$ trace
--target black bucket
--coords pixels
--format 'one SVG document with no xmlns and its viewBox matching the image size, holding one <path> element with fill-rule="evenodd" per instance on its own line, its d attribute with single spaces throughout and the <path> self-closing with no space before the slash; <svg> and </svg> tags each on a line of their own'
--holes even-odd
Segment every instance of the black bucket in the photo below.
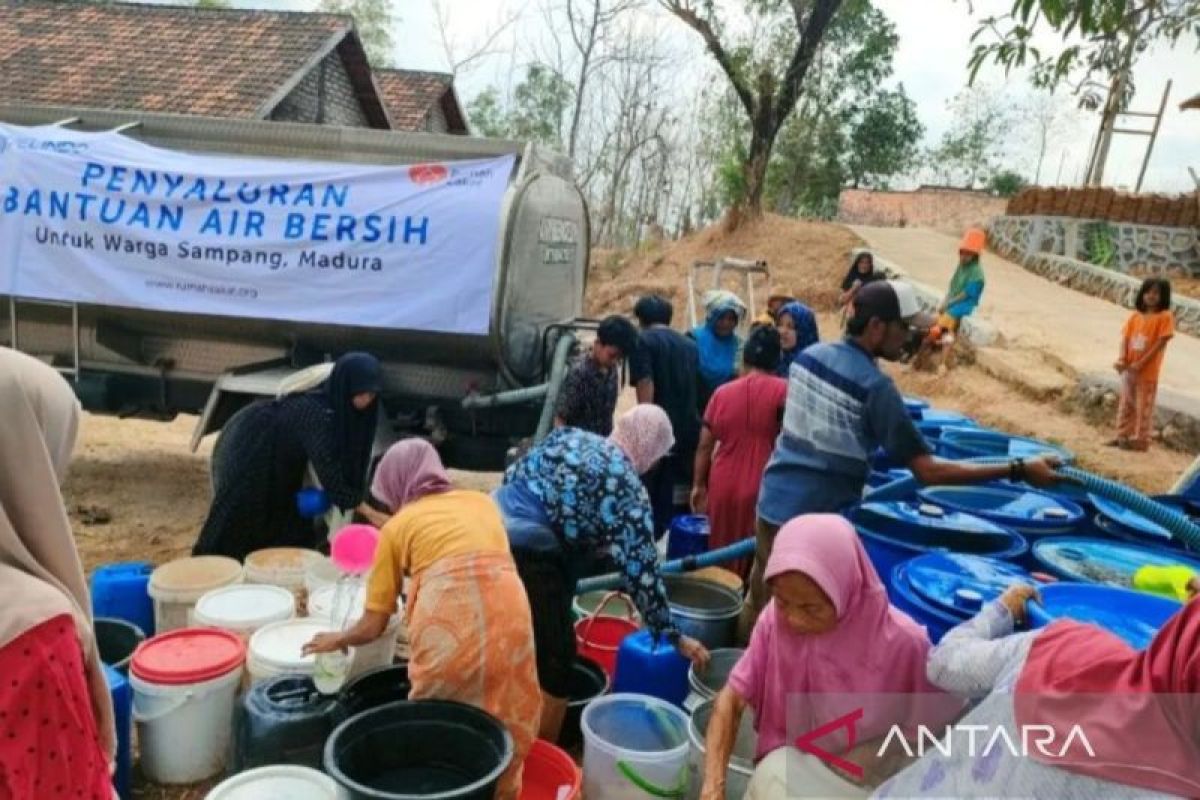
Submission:
<svg viewBox="0 0 1200 800">
<path fill-rule="evenodd" d="M 275 764 L 292 764 L 321 769 L 325 743 L 335 727 L 336 701 L 318 692 L 311 678 L 299 676 L 279 676 L 256 684 L 245 694 L 235 715 L 233 772 Z"/>
<path fill-rule="evenodd" d="M 336 719 L 337 725 L 360 713 L 387 704 L 408 699 L 411 688 L 407 664 L 399 664 L 377 668 L 365 673 L 350 681 L 340 692 L 337 703 Z"/>
<path fill-rule="evenodd" d="M 126 675 L 133 653 L 146 637 L 143 631 L 135 625 L 122 619 L 98 617 L 93 620 L 93 628 L 101 661 Z"/>
<path fill-rule="evenodd" d="M 580 725 L 583 711 L 590 702 L 608 692 L 610 688 L 610 682 L 607 674 L 597 662 L 577 654 L 571 673 L 569 699 L 557 745 L 565 749 L 572 749 L 582 744 L 583 739 Z"/>
<path fill-rule="evenodd" d="M 499 779 L 513 760 L 513 741 L 503 724 L 484 711 L 468 705 L 443 700 L 400 701 L 363 712 L 340 724 L 327 742 L 324 755 L 324 768 L 350 800 L 492 800 Z"/>
</svg>

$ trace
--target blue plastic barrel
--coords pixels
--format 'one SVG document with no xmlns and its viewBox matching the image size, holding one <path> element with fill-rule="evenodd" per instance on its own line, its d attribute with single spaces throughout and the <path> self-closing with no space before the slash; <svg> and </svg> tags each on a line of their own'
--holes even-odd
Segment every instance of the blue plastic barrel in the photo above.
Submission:
<svg viewBox="0 0 1200 800">
<path fill-rule="evenodd" d="M 917 420 L 921 420 L 925 410 L 930 408 L 930 404 L 923 399 L 904 395 L 903 400 L 905 407 L 912 419 Z"/>
<path fill-rule="evenodd" d="M 948 427 L 943 429 L 940 438 L 942 455 L 948 458 L 961 459 L 989 456 L 993 457 L 1022 458 L 1032 457 L 1049 453 L 1056 455 L 1066 463 L 1074 461 L 1074 454 L 1065 448 L 1035 439 L 1018 436 L 998 431 L 957 427 Z"/>
<path fill-rule="evenodd" d="M 1038 569 L 1067 581 L 1094 583 L 1126 588 L 1131 588 L 1135 572 L 1143 566 L 1161 566 L 1184 565 L 1200 571 L 1200 559 L 1179 553 L 1117 540 L 1086 537 L 1046 537 L 1032 546 L 1033 557 Z"/>
<path fill-rule="evenodd" d="M 673 560 L 691 555 L 697 555 L 707 552 L 710 531 L 708 518 L 704 515 L 680 515 L 674 517 L 669 528 L 667 554 L 667 560 Z"/>
<path fill-rule="evenodd" d="M 1010 586 L 1019 583 L 1034 584 L 1034 580 L 1024 569 L 1003 560 L 965 554 L 936 552 L 922 555 L 897 565 L 891 576 L 889 596 L 894 604 L 927 628 L 932 641 L 936 643 L 953 627 L 970 618 Z"/>
<path fill-rule="evenodd" d="M 1092 495 L 1091 499 L 1097 510 L 1096 527 L 1111 536 L 1138 544 L 1178 551 L 1200 557 L 1200 555 L 1188 550 L 1185 543 L 1175 537 L 1163 527 L 1154 522 L 1119 504 L 1098 495 Z M 1178 508 L 1173 501 L 1167 501 L 1178 510 L 1187 514 L 1186 506 Z"/>
<path fill-rule="evenodd" d="M 95 617 L 121 619 L 134 625 L 148 636 L 154 635 L 155 625 L 153 599 L 148 595 L 148 585 L 154 566 L 148 562 L 123 562 L 98 567 L 93 574 L 91 582 L 92 610 Z"/>
<path fill-rule="evenodd" d="M 659 698 L 678 706 L 682 706 L 689 692 L 688 674 L 691 663 L 663 638 L 656 642 L 649 630 L 641 630 L 624 638 L 619 647 L 613 686 L 613 693 L 625 693 L 644 694 Z"/>
<path fill-rule="evenodd" d="M 130 800 L 132 796 L 131 772 L 132 756 L 132 705 L 133 695 L 131 686 L 125 676 L 115 669 L 107 665 L 102 665 L 113 705 L 117 738 L 116 769 L 114 777 L 114 784 L 122 800 Z"/>
<path fill-rule="evenodd" d="M 970 427 L 977 427 L 977 422 L 970 417 L 958 412 L 941 409 L 930 408 L 922 411 L 920 420 L 921 424 L 929 428 L 941 429 L 949 426 Z"/>
<path fill-rule="evenodd" d="M 1061 583 L 1041 587 L 1041 603 L 1031 601 L 1028 606 L 1028 616 L 1031 627 L 1040 628 L 1057 619 L 1069 619 L 1094 624 L 1115 634 L 1137 649 L 1145 648 L 1163 624 L 1183 607 L 1180 603 L 1167 598 L 1112 586 L 1076 583 Z"/>
<path fill-rule="evenodd" d="M 973 515 L 948 510 L 932 504 L 909 501 L 865 502 L 851 510 L 849 514 L 879 575 L 886 578 L 891 575 L 897 564 L 929 551 L 940 550 L 989 556 L 1006 560 L 1020 559 L 1029 548 L 1023 537 L 1014 531 Z"/>
<path fill-rule="evenodd" d="M 867 484 L 870 488 L 877 488 L 896 481 L 912 477 L 911 471 L 907 469 L 894 468 L 883 471 L 873 470 L 868 477 Z"/>
</svg>

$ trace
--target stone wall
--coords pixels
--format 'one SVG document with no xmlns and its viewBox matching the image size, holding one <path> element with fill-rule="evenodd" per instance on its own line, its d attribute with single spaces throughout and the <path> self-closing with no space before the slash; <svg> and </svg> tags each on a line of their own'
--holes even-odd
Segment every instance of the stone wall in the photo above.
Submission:
<svg viewBox="0 0 1200 800">
<path fill-rule="evenodd" d="M 998 253 L 1053 281 L 1132 309 L 1142 280 L 1117 270 L 1101 267 L 1062 255 L 1069 243 L 1065 243 L 1067 228 L 1053 220 L 1028 217 L 1002 217 L 994 221 L 989 231 L 989 245 Z M 1173 309 L 1178 331 L 1200 336 L 1200 301 L 1178 295 L 1173 298 Z"/>
<path fill-rule="evenodd" d="M 1154 430 L 1154 439 L 1174 449 L 1186 452 L 1200 451 L 1200 409 L 1194 408 L 1195 403 L 1173 395 L 1170 391 L 1160 391 L 1156 399 Z M 1073 399 L 1075 403 L 1087 416 L 1098 424 L 1115 425 L 1116 415 L 1119 398 L 1119 382 L 1115 374 L 1102 376 L 1091 375 L 1083 377 L 1077 385 Z"/>
<path fill-rule="evenodd" d="M 896 227 L 915 226 L 932 228 L 958 237 L 966 227 L 985 226 L 991 218 L 1005 213 L 1007 200 L 981 192 L 931 187 L 923 187 L 909 192 L 895 192 L 848 189 L 842 191 L 839 198 L 838 221 L 845 223 Z"/>
<path fill-rule="evenodd" d="M 336 48 L 306 75 L 296 87 L 270 114 L 271 120 L 314 123 L 353 127 L 370 127 L 370 123 L 356 95 L 349 75 Z"/>
<path fill-rule="evenodd" d="M 1111 226 L 1115 248 L 1114 270 L 1127 272 L 1135 268 L 1145 272 L 1167 274 L 1177 271 L 1200 276 L 1200 228 L 1148 226 L 1125 223 L 1105 223 Z M 1084 255 L 1088 225 L 1105 224 L 1102 220 L 1038 216 L 1003 216 L 993 219 L 989 227 L 989 239 L 994 249 L 1001 250 L 1019 261 L 1029 255 L 1046 254 L 1080 258 Z"/>
</svg>

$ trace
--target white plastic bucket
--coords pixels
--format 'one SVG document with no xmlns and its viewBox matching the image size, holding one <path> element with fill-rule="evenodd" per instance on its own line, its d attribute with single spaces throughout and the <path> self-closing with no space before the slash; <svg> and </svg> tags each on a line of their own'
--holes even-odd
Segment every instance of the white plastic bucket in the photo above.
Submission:
<svg viewBox="0 0 1200 800">
<path fill-rule="evenodd" d="M 373 642 L 356 648 L 349 676 L 354 677 L 376 668 L 391 665 L 394 660 L 396 645 L 401 625 L 401 614 L 392 615 L 383 634 Z M 366 599 L 366 588 L 360 585 L 353 591 L 351 608 L 347 616 L 344 608 L 334 608 L 338 588 L 336 584 L 317 589 L 308 600 L 310 617 L 331 620 L 330 625 L 334 627 L 345 617 L 348 621 L 347 627 L 354 624 L 362 615 Z"/>
<path fill-rule="evenodd" d="M 331 630 L 328 620 L 320 618 L 301 618 L 268 624 L 255 632 L 249 640 L 247 664 L 252 684 L 281 675 L 302 675 L 311 677 L 314 670 L 314 657 L 302 655 L 302 647 L 316 635 Z"/>
<path fill-rule="evenodd" d="M 230 748 L 236 697 L 242 677 L 245 646 L 238 637 L 228 632 L 209 629 L 183 629 L 149 639 L 139 648 L 131 663 L 129 679 L 133 692 L 133 717 L 136 722 L 142 769 L 148 779 L 159 784 L 190 784 L 213 777 L 224 771 Z"/>
<path fill-rule="evenodd" d="M 341 576 L 341 573 L 329 558 L 322 555 L 319 559 L 312 560 L 306 567 L 304 581 L 306 591 L 309 596 L 321 588 L 335 584 Z"/>
<path fill-rule="evenodd" d="M 324 558 L 318 551 L 301 548 L 281 547 L 263 549 L 250 553 L 245 560 L 245 568 L 246 582 L 251 583 L 277 586 L 287 589 L 293 593 L 296 599 L 296 608 L 302 611 L 306 608 L 307 595 L 305 576 L 309 565 Z"/>
<path fill-rule="evenodd" d="M 190 626 L 193 606 L 205 594 L 211 590 L 240 583 L 243 577 L 242 566 L 234 559 L 221 556 L 201 556 L 179 559 L 154 569 L 148 587 L 148 593 L 154 599 L 155 621 L 155 633 L 160 634 Z"/>
<path fill-rule="evenodd" d="M 637 694 L 614 694 L 596 699 L 585 708 L 581 722 L 584 741 L 583 776 L 583 796 L 590 800 L 644 800 L 648 795 L 678 797 L 687 791 L 689 781 L 688 756 L 689 752 L 688 719 L 676 706 L 654 697 Z"/>
<path fill-rule="evenodd" d="M 216 627 L 236 633 L 246 640 L 258 629 L 268 624 L 293 618 L 295 614 L 295 599 L 291 592 L 281 587 L 255 584 L 240 584 L 210 591 L 201 597 L 196 603 L 193 615 L 194 625 Z"/>
<path fill-rule="evenodd" d="M 339 796 L 336 782 L 324 773 L 308 767 L 291 765 L 274 765 L 249 770 L 227 779 L 211 790 L 204 800 L 338 800 Z"/>
</svg>

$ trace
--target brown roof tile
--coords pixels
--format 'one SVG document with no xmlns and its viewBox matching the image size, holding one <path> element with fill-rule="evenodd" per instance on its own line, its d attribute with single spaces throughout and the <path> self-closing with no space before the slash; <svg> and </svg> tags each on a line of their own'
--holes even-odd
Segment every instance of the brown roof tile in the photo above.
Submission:
<svg viewBox="0 0 1200 800">
<path fill-rule="evenodd" d="M 94 4 L 37 0 L 0 0 L 0 100 L 246 118 L 262 117 L 271 109 L 263 107 L 300 75 L 316 56 L 338 44 L 366 108 L 376 125 L 387 128 L 387 118 L 371 84 L 369 69 L 356 37 L 351 18 L 340 15 L 191 8 L 117 3 Z"/>
<path fill-rule="evenodd" d="M 426 129 L 426 120 L 433 107 L 440 104 L 446 116 L 449 133 L 467 133 L 467 127 L 453 87 L 453 76 L 443 73 L 393 69 L 375 69 L 376 83 L 396 129 L 418 131 Z"/>
</svg>

